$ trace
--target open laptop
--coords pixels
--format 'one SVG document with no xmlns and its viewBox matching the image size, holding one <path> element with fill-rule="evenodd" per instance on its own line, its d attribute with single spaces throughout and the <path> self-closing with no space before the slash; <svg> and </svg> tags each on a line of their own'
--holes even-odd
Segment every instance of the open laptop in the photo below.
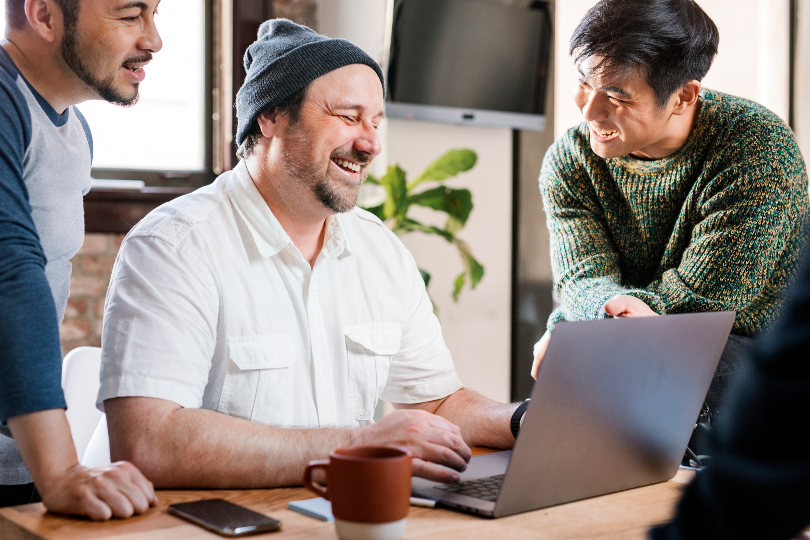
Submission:
<svg viewBox="0 0 810 540">
<path fill-rule="evenodd" d="M 500 517 L 668 480 L 676 474 L 736 315 L 732 311 L 639 318 L 608 319 L 558 324 L 552 332 L 514 450 L 473 456 L 459 484 L 445 484 L 414 477 L 412 494 L 436 500 L 439 505 L 490 517 Z M 501 484 L 496 494 L 484 495 L 485 487 L 472 488 L 487 483 Z"/>
</svg>

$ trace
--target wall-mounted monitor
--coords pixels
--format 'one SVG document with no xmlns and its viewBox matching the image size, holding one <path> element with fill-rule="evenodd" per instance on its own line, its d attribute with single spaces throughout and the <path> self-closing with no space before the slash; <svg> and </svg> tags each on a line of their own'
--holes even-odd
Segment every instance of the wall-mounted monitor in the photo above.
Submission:
<svg viewBox="0 0 810 540">
<path fill-rule="evenodd" d="M 551 25 L 547 2 L 518 0 L 395 0 L 390 39 L 391 43 L 387 79 L 387 115 L 396 117 L 465 124 L 509 127 L 519 129 L 542 130 L 546 127 L 543 109 L 547 79 Z"/>
</svg>

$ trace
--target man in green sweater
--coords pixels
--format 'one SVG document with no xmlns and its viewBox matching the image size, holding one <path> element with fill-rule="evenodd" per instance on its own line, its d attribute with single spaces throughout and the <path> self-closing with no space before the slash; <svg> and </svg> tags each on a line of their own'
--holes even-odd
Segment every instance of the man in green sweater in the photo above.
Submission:
<svg viewBox="0 0 810 540">
<path fill-rule="evenodd" d="M 715 413 L 726 382 L 758 333 L 771 323 L 783 302 L 783 290 L 794 274 L 808 201 L 808 179 L 805 166 L 791 129 L 773 113 L 754 102 L 700 87 L 717 50 L 718 28 L 693 0 L 601 0 L 585 16 L 571 37 L 570 52 L 581 76 L 575 98 L 586 122 L 568 130 L 546 153 L 539 181 L 550 233 L 554 288 L 559 304 L 548 320 L 548 330 L 535 347 L 534 373 L 535 377 L 552 329 L 557 322 L 608 317 L 636 317 L 675 313 L 734 310 L 736 321 L 707 398 L 708 408 Z"/>
</svg>

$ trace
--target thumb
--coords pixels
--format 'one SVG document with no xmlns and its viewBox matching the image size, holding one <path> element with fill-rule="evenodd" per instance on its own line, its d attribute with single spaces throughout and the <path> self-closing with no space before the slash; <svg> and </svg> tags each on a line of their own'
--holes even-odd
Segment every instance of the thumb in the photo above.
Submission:
<svg viewBox="0 0 810 540">
<path fill-rule="evenodd" d="M 607 315 L 614 317 L 620 316 L 622 314 L 627 310 L 627 303 L 626 298 L 621 295 L 613 297 L 604 304 L 603 309 Z"/>
</svg>

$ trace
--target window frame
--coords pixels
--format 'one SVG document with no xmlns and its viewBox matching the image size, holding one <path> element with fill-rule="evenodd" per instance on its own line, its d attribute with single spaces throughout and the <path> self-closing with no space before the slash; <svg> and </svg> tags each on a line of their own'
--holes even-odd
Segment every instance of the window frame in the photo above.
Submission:
<svg viewBox="0 0 810 540">
<path fill-rule="evenodd" d="M 203 0 L 205 25 L 204 34 L 204 129 L 204 154 L 202 170 L 176 170 L 109 168 L 93 167 L 91 173 L 93 178 L 116 179 L 132 179 L 143 180 L 148 187 L 194 188 L 209 184 L 222 170 L 220 157 L 215 155 L 214 140 L 220 140 L 222 127 L 214 110 L 220 106 L 214 100 L 214 96 L 220 95 L 221 80 L 220 67 L 215 60 L 216 51 L 221 48 L 221 31 L 218 27 L 222 25 L 222 13 L 221 8 L 226 0 Z"/>
</svg>

